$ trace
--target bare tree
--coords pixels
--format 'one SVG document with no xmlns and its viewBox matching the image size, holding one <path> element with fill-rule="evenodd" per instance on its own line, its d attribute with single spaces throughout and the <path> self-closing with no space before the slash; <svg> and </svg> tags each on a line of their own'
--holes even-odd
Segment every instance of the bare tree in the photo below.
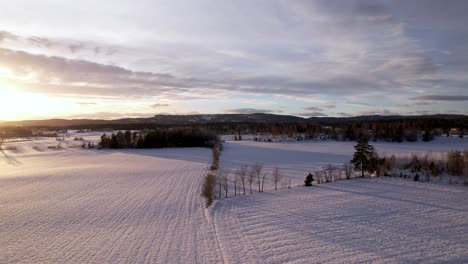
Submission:
<svg viewBox="0 0 468 264">
<path fill-rule="evenodd" d="M 216 186 L 216 175 L 211 172 L 209 172 L 205 178 L 204 181 L 202 192 L 203 197 L 205 197 L 206 201 L 206 207 L 208 208 L 213 202 L 213 201 L 215 194 L 214 194 Z"/>
<path fill-rule="evenodd" d="M 250 194 L 254 193 L 252 191 L 252 186 L 255 181 L 255 176 L 256 176 L 255 172 L 253 168 L 252 167 L 249 171 L 248 169 L 248 173 L 247 177 L 248 176 L 247 180 L 249 184 L 250 190 Z"/>
<path fill-rule="evenodd" d="M 323 169 L 326 180 L 326 182 L 330 182 L 334 181 L 335 176 L 336 172 L 336 167 L 330 164 L 329 164 L 324 168 Z"/>
<path fill-rule="evenodd" d="M 464 169 L 465 183 L 468 183 L 468 150 L 466 150 L 463 152 L 464 162 Z"/>
<path fill-rule="evenodd" d="M 220 200 L 222 197 L 222 191 L 224 186 L 223 185 L 223 172 L 220 170 L 219 170 L 216 175 L 216 183 L 218 187 L 218 196 Z"/>
<path fill-rule="evenodd" d="M 237 173 L 235 173 L 234 176 L 234 189 L 235 193 L 234 191 L 234 196 L 237 196 L 237 187 L 238 183 L 237 185 L 238 179 L 239 177 Z"/>
<path fill-rule="evenodd" d="M 222 177 L 222 182 L 223 188 L 225 192 L 225 198 L 229 197 L 228 196 L 229 180 L 229 171 L 224 171 L 221 173 Z"/>
<path fill-rule="evenodd" d="M 319 184 L 324 182 L 324 178 L 325 178 L 324 174 L 324 170 L 322 168 L 320 169 L 316 171 L 315 170 L 315 174 L 317 178 L 317 183 Z"/>
<path fill-rule="evenodd" d="M 264 190 L 264 185 L 266 181 L 267 183 L 267 178 L 268 174 L 264 173 L 261 178 L 261 192 L 265 191 Z"/>
<path fill-rule="evenodd" d="M 464 158 L 462 152 L 458 151 L 452 151 L 448 153 L 447 163 L 447 167 L 448 171 L 451 176 L 450 180 L 450 184 L 452 184 L 454 176 L 461 176 L 463 175 L 464 165 Z"/>
<path fill-rule="evenodd" d="M 280 169 L 277 167 L 276 166 L 273 170 L 272 174 L 272 178 L 274 186 L 275 186 L 275 190 L 277 190 L 278 183 L 282 180 L 282 176 L 280 172 Z"/>
<path fill-rule="evenodd" d="M 240 182 L 241 185 L 242 183 L 243 193 L 245 196 L 245 185 L 246 179 L 249 173 L 249 169 L 248 166 L 244 165 L 243 165 L 237 170 L 236 174 L 239 176 Z M 240 192 L 239 193 L 240 195 Z"/>
<path fill-rule="evenodd" d="M 353 167 L 351 163 L 349 162 L 347 162 L 343 164 L 343 168 L 346 178 L 347 179 L 351 179 L 351 176 L 353 171 Z"/>
<path fill-rule="evenodd" d="M 257 177 L 258 191 L 261 192 L 261 174 L 263 170 L 263 163 L 258 163 L 258 162 L 254 164 L 251 169 L 254 175 Z"/>
</svg>

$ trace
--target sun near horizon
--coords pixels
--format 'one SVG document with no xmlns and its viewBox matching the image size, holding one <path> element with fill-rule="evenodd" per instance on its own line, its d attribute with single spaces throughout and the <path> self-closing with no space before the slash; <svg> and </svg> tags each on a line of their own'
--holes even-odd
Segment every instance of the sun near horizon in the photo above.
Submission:
<svg viewBox="0 0 468 264">
<path fill-rule="evenodd" d="M 116 1 L 111 4 L 85 0 L 79 2 L 18 0 L 14 2 L 0 1 L 0 120 L 67 118 L 113 119 L 125 117 L 145 117 L 161 114 L 271 113 L 310 117 L 343 117 L 365 115 L 398 115 L 467 114 L 468 90 L 467 20 L 465 1 L 423 1 L 408 1 L 402 2 L 361 0 L 341 2 L 327 1 L 244 1 L 214 3 L 208 0 L 194 2 L 178 1 Z"/>
</svg>

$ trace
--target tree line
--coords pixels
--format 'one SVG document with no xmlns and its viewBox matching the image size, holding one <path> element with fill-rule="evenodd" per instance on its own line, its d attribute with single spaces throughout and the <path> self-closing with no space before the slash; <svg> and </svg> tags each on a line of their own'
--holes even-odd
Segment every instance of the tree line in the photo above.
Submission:
<svg viewBox="0 0 468 264">
<path fill-rule="evenodd" d="M 379 140 L 399 142 L 404 141 L 414 141 L 418 140 L 429 141 L 435 136 L 446 135 L 454 128 L 458 130 L 457 134 L 462 136 L 468 132 L 468 117 L 449 117 L 445 116 L 415 117 L 397 117 L 387 118 L 370 116 L 366 118 L 356 119 L 328 118 L 298 122 L 220 122 L 193 124 L 165 124 L 138 122 L 125 124 L 92 124 L 74 125 L 63 127 L 48 127 L 48 129 L 62 130 L 71 129 L 87 129 L 96 131 L 109 130 L 166 130 L 191 128 L 212 131 L 218 134 L 259 134 L 286 135 L 291 138 L 300 135 L 305 139 L 312 139 L 323 138 L 335 140 L 347 140 L 354 141 L 365 136 L 371 140 Z M 18 137 L 31 135 L 33 130 L 42 127 L 0 127 L 0 136 L 5 133 L 9 136 Z"/>
<path fill-rule="evenodd" d="M 426 142 L 432 140 L 435 136 L 448 135 L 453 128 L 458 129 L 458 135 L 462 138 L 468 128 L 468 118 L 429 118 L 403 119 L 391 120 L 370 120 L 359 121 L 351 120 L 343 121 L 313 122 L 291 123 L 226 123 L 206 124 L 207 128 L 221 134 L 234 134 L 238 135 L 249 134 L 269 134 L 273 136 L 286 135 L 290 138 L 297 137 L 298 139 L 313 139 L 322 138 L 341 141 L 354 141 L 367 136 L 368 140 L 377 141 L 385 141 L 398 142 L 407 141 L 411 142 L 421 140 Z M 304 136 L 299 138 L 298 135 Z"/>
<path fill-rule="evenodd" d="M 349 173 L 349 165 L 353 165 L 355 170 L 360 172 L 361 178 L 366 173 L 378 176 L 389 176 L 393 173 L 395 169 L 402 170 L 406 170 L 411 172 L 411 176 L 415 181 L 420 181 L 424 175 L 426 181 L 431 181 L 431 177 L 437 177 L 445 173 L 451 176 L 450 183 L 452 183 L 455 176 L 464 177 L 465 181 L 468 180 L 468 151 L 449 151 L 443 158 L 436 160 L 427 154 L 423 156 L 414 154 L 408 159 L 397 158 L 395 155 L 388 157 L 380 157 L 366 138 L 361 138 L 355 146 L 355 150 L 351 164 L 348 163 L 343 166 L 348 179 Z M 406 178 L 410 176 L 400 172 L 400 177 Z"/>
<path fill-rule="evenodd" d="M 215 199 L 227 198 L 231 195 L 236 196 L 241 195 L 254 194 L 254 192 L 263 193 L 267 184 L 271 184 L 274 190 L 287 187 L 291 189 L 291 182 L 290 178 L 283 175 L 279 167 L 275 167 L 270 173 L 264 172 L 264 164 L 258 162 L 251 165 L 243 165 L 233 171 L 226 169 L 221 169 L 213 165 L 218 164 L 219 154 L 214 148 L 213 155 L 213 161 L 214 161 L 210 171 L 206 177 L 203 185 L 202 194 L 206 201 L 206 207 L 209 207 Z"/>
<path fill-rule="evenodd" d="M 468 179 L 468 151 L 461 152 L 455 151 L 448 152 L 445 160 L 432 160 L 426 154 L 423 158 L 414 155 L 407 161 L 403 161 L 394 155 L 390 157 L 380 156 L 369 142 L 367 138 L 364 137 L 359 139 L 356 145 L 352 160 L 346 162 L 341 166 L 337 166 L 330 164 L 323 166 L 307 175 L 304 181 L 304 186 L 309 186 L 335 181 L 339 179 L 349 179 L 368 175 L 379 176 L 398 176 L 395 172 L 396 169 L 411 171 L 412 176 L 400 173 L 400 177 L 409 178 L 419 181 L 423 180 L 423 174 L 428 182 L 432 178 L 445 173 L 451 175 L 450 182 L 457 181 L 453 176 L 464 176 L 466 182 Z M 206 199 L 206 206 L 209 207 L 215 199 L 227 198 L 231 195 L 236 196 L 264 192 L 266 184 L 271 184 L 275 191 L 279 186 L 291 188 L 291 179 L 281 172 L 280 168 L 276 167 L 269 173 L 264 172 L 264 164 L 258 162 L 251 165 L 243 165 L 233 171 L 219 168 L 219 158 L 220 154 L 219 149 L 213 148 L 213 161 L 208 174 L 205 178 L 202 194 Z"/>
<path fill-rule="evenodd" d="M 133 132 L 129 130 L 124 132 L 120 131 L 110 134 L 112 135 L 103 134 L 99 143 L 100 148 L 118 149 L 121 148 L 157 148 L 180 147 L 207 147 L 212 148 L 216 145 L 220 145 L 220 138 L 215 134 L 201 129 L 191 128 L 180 128 L 176 129 L 153 130 L 135 131 Z"/>
</svg>

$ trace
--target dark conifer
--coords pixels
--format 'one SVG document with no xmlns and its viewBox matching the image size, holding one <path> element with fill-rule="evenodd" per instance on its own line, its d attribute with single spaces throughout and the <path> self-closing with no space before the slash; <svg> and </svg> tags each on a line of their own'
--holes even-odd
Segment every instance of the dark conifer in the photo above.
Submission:
<svg viewBox="0 0 468 264">
<path fill-rule="evenodd" d="M 361 171 L 361 176 L 364 177 L 364 172 L 370 169 L 370 161 L 374 155 L 374 150 L 373 146 L 368 144 L 368 142 L 367 138 L 362 138 L 358 140 L 358 144 L 354 146 L 355 150 L 352 161 L 351 162 L 354 166 L 355 169 Z"/>
</svg>

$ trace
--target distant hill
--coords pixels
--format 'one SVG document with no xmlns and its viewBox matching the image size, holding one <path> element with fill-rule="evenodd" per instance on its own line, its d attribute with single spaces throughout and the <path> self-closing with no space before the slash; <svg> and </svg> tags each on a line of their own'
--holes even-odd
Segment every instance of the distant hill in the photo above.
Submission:
<svg viewBox="0 0 468 264">
<path fill-rule="evenodd" d="M 449 119 L 468 118 L 468 116 L 464 115 L 442 114 L 435 115 L 421 115 L 415 116 L 393 115 L 384 115 L 386 116 L 378 115 L 368 115 L 349 117 L 311 117 L 307 119 L 308 122 L 327 123 L 335 123 L 355 121 L 359 122 L 378 121 L 404 120 L 432 119 Z"/>
<path fill-rule="evenodd" d="M 196 115 L 156 115 L 152 117 L 144 118 L 127 118 L 111 120 L 77 119 L 60 119 L 32 120 L 0 122 L 0 126 L 17 126 L 40 127 L 73 127 L 90 125 L 91 126 L 120 125 L 143 124 L 166 125 L 186 125 L 216 123 L 290 123 L 313 122 L 325 124 L 332 123 L 337 123 L 355 121 L 368 121 L 391 120 L 418 119 L 445 119 L 468 118 L 466 115 L 435 115 L 413 116 L 381 116 L 377 115 L 367 116 L 343 117 L 315 117 L 305 118 L 289 115 L 281 115 L 258 113 L 252 114 L 218 114 Z"/>
</svg>

